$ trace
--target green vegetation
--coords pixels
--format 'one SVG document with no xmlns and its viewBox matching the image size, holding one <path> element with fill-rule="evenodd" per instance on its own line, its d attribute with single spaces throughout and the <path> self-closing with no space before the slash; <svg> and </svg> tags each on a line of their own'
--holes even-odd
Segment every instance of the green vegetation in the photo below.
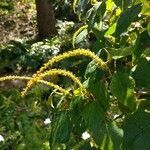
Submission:
<svg viewBox="0 0 150 150">
<path fill-rule="evenodd" d="M 9 21 L 11 15 L 16 17 L 16 3 L 23 8 L 19 15 L 24 18 L 24 13 L 29 16 L 34 20 L 24 20 L 33 33 L 30 38 L 28 29 L 20 33 L 16 39 L 10 37 L 2 38 L 0 50 L 0 119 L 0 149 L 5 150 L 150 150 L 150 22 L 150 2 L 147 0 L 106 0 L 74 0 L 73 2 L 69 0 L 63 1 L 58 0 L 52 1 L 55 12 L 56 26 L 58 34 L 50 36 L 44 40 L 38 41 L 36 27 L 36 9 L 33 0 L 23 1 L 17 2 L 13 1 L 0 1 L 1 14 L 2 18 L 7 18 L 4 22 Z M 6 36 L 5 30 L 9 33 L 15 34 L 14 29 L 4 27 L 2 33 Z M 18 24 L 18 20 L 13 20 L 14 24 Z M 24 25 L 18 25 L 24 29 Z M 23 29 L 18 28 L 19 32 Z M 26 8 L 25 6 L 31 6 Z"/>
</svg>

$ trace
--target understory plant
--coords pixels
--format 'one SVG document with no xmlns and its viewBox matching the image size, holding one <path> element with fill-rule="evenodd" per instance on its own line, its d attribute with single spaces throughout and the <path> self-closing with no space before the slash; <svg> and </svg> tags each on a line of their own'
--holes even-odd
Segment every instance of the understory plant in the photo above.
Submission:
<svg viewBox="0 0 150 150">
<path fill-rule="evenodd" d="M 25 88 L 18 95 L 24 110 L 19 111 L 20 114 L 15 114 L 17 122 L 16 127 L 18 130 L 19 143 L 22 144 L 22 149 L 46 149 L 55 150 L 60 149 L 71 150 L 69 149 L 78 150 L 98 149 L 101 150 L 150 150 L 150 58 L 150 25 L 148 21 L 149 17 L 149 1 L 145 0 L 125 1 L 110 0 L 106 1 L 91 0 L 74 0 L 72 8 L 82 22 L 81 27 L 74 33 L 72 42 L 75 49 L 55 56 L 42 66 L 32 77 L 22 76 L 11 76 L 1 77 L 0 81 L 11 80 L 28 80 Z M 49 116 L 49 125 L 44 125 L 44 121 L 45 116 Z M 86 49 L 81 47 L 85 42 Z M 32 140 L 29 133 L 34 135 Z M 19 149 L 16 142 L 15 147 Z M 11 106 L 11 103 L 6 106 Z M 90 57 L 90 64 L 88 61 Z"/>
</svg>

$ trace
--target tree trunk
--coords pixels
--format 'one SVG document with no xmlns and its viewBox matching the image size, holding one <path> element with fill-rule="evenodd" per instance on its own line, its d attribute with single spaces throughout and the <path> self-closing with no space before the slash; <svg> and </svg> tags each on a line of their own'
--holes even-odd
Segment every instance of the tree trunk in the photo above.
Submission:
<svg viewBox="0 0 150 150">
<path fill-rule="evenodd" d="M 37 12 L 37 22 L 38 32 L 38 36 L 39 40 L 41 40 L 57 34 L 57 31 L 55 26 L 56 20 L 55 21 L 55 16 L 52 4 L 52 3 L 48 1 L 50 0 L 35 0 Z"/>
</svg>

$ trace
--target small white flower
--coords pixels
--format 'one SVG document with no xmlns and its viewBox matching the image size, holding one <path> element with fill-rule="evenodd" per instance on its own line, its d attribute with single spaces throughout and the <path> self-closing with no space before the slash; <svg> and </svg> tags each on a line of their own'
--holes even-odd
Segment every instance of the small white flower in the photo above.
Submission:
<svg viewBox="0 0 150 150">
<path fill-rule="evenodd" d="M 51 122 L 50 118 L 46 118 L 44 122 L 45 125 L 52 123 Z"/>
<path fill-rule="evenodd" d="M 87 131 L 83 133 L 81 138 L 84 140 L 86 140 L 90 138 L 90 135 Z"/>
<path fill-rule="evenodd" d="M 113 116 L 115 117 L 112 119 L 116 119 L 120 116 L 117 114 Z"/>
<path fill-rule="evenodd" d="M 0 135 L 0 142 L 3 141 L 4 141 L 4 139 L 2 135 Z"/>
</svg>

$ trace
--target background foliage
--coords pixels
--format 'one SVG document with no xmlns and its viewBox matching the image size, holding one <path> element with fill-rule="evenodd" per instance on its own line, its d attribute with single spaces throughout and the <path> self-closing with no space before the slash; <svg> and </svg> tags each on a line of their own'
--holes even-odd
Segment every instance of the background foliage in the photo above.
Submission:
<svg viewBox="0 0 150 150">
<path fill-rule="evenodd" d="M 70 49 L 87 48 L 99 56 L 107 64 L 109 71 L 99 69 L 93 59 L 89 64 L 89 60 L 84 57 L 64 59 L 53 67 L 69 70 L 79 77 L 83 85 L 87 92 L 85 93 L 74 83 L 62 76 L 56 76 L 46 79 L 55 83 L 68 90 L 71 95 L 61 95 L 55 90 L 43 85 L 37 84 L 29 91 L 25 97 L 22 97 L 20 92 L 25 83 L 17 80 L 0 83 L 0 135 L 5 139 L 0 141 L 0 148 L 8 150 L 14 149 L 21 150 L 27 149 L 32 150 L 54 150 L 61 149 L 86 150 L 90 149 L 113 150 L 150 150 L 150 67 L 150 2 L 147 0 L 133 0 L 122 1 L 113 0 L 101 1 L 91 0 L 59 1 L 59 0 L 54 3 L 56 18 L 60 19 L 57 24 L 59 33 L 56 37 L 50 38 L 40 42 L 32 40 L 26 36 L 27 39 L 15 40 L 6 45 L 2 45 L 0 51 L 0 71 L 1 75 L 12 74 L 23 74 L 29 76 L 39 69 L 43 63 L 47 62 L 52 57 L 61 53 L 66 52 Z M 10 11 L 14 11 L 14 1 L 2 2 L 0 4 L 3 15 L 11 15 Z M 83 138 L 84 133 L 88 134 L 87 138 Z M 64 16 L 58 15 L 64 12 Z M 46 119 L 51 120 L 46 123 Z"/>
</svg>

